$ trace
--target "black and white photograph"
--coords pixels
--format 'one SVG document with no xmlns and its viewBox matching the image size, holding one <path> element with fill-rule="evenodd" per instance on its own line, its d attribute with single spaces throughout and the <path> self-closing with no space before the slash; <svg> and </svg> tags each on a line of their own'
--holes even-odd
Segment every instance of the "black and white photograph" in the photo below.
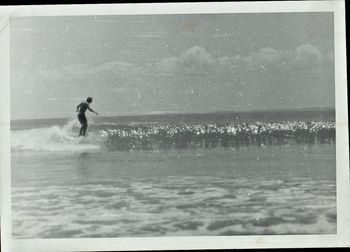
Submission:
<svg viewBox="0 0 350 252">
<path fill-rule="evenodd" d="M 286 11 L 263 11 L 237 12 L 234 8 L 215 13 L 194 11 L 195 2 L 189 12 L 132 14 L 107 12 L 119 5 L 105 5 L 105 15 L 99 11 L 76 14 L 58 14 L 42 11 L 8 16 L 9 111 L 9 166 L 7 174 L 9 199 L 2 209 L 10 209 L 9 236 L 16 241 L 73 239 L 124 238 L 131 238 L 212 237 L 280 237 L 316 235 L 339 236 L 341 228 L 339 213 L 348 206 L 340 208 L 339 177 L 348 177 L 347 118 L 337 116 L 339 107 L 346 111 L 346 103 L 340 104 L 345 94 L 336 90 L 346 90 L 346 76 L 337 77 L 337 70 L 346 52 L 337 59 L 335 38 L 337 22 L 334 10 Z M 171 10 L 176 4 L 162 4 Z M 339 134 L 346 138 L 338 144 Z M 2 152 L 7 153 L 2 141 Z M 349 196 L 346 185 L 344 195 Z M 332 1 L 341 5 L 344 1 Z"/>
</svg>

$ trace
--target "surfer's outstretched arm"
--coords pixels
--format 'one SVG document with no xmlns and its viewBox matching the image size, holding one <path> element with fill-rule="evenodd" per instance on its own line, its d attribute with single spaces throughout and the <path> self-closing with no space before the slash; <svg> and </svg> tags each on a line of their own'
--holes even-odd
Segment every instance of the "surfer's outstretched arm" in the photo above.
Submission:
<svg viewBox="0 0 350 252">
<path fill-rule="evenodd" d="M 87 109 L 92 112 L 96 114 L 97 115 L 99 114 L 96 112 L 88 106 Z"/>
</svg>

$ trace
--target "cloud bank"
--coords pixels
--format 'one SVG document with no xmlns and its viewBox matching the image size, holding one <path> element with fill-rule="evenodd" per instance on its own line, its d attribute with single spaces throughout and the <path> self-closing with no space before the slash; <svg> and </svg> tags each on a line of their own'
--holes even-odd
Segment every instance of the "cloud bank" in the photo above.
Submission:
<svg viewBox="0 0 350 252">
<path fill-rule="evenodd" d="M 167 111 L 190 111 L 196 108 L 215 110 L 247 109 L 251 108 L 260 109 L 284 106 L 291 107 L 303 104 L 310 107 L 325 104 L 331 106 L 333 100 L 328 97 L 333 92 L 333 70 L 332 52 L 322 52 L 317 46 L 310 44 L 303 44 L 290 51 L 279 50 L 271 47 L 260 48 L 245 54 L 216 56 L 200 45 L 196 45 L 178 54 L 145 64 L 120 61 L 107 62 L 99 65 L 89 65 L 85 63 L 78 63 L 58 68 L 40 69 L 35 73 L 13 73 L 13 83 L 23 83 L 27 75 L 26 82 L 32 82 L 30 90 L 23 89 L 21 85 L 14 91 L 17 95 L 13 99 L 14 109 L 20 109 L 21 104 L 32 104 L 33 108 L 36 100 L 47 100 L 47 106 L 58 106 L 64 111 L 69 111 L 74 104 L 81 98 L 92 96 L 99 100 L 101 110 L 110 111 L 110 104 L 119 104 L 115 108 L 115 114 L 132 112 L 141 113 L 163 109 Z M 41 111 L 40 106 L 32 111 Z M 22 103 L 22 99 L 29 99 L 26 103 Z M 287 97 L 291 97 L 290 101 L 286 102 Z M 64 104 L 61 97 L 65 98 Z"/>
<path fill-rule="evenodd" d="M 237 71 L 271 71 L 285 69 L 283 70 L 295 71 L 304 69 L 317 68 L 329 63 L 329 56 L 325 57 L 318 47 L 310 44 L 302 44 L 293 51 L 282 51 L 270 47 L 262 48 L 244 55 L 229 55 L 220 57 L 216 57 L 210 54 L 205 48 L 198 45 L 194 46 L 183 52 L 179 55 L 165 58 L 156 63 L 157 69 L 160 72 L 168 73 L 199 74 L 224 74 L 237 73 Z"/>
</svg>

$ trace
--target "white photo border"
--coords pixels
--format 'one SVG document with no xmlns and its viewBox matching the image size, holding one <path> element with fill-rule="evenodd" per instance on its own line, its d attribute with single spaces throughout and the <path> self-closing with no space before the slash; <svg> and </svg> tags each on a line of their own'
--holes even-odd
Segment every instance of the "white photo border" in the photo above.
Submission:
<svg viewBox="0 0 350 252">
<path fill-rule="evenodd" d="M 14 6 L 0 7 L 0 118 L 0 151 L 1 185 L 1 248 L 3 252 L 32 251 L 66 251 L 157 250 L 221 249 L 270 248 L 345 247 L 350 245 L 350 196 L 349 163 L 348 121 L 347 100 L 346 51 L 345 22 L 345 1 L 336 0 L 334 1 L 304 1 L 254 2 L 221 2 L 187 3 L 119 4 L 68 5 L 24 6 Z M 334 12 L 335 78 L 336 114 L 336 165 L 337 197 L 337 234 L 331 235 L 260 235 L 238 236 L 197 236 L 175 237 L 110 238 L 38 239 L 13 239 L 11 223 L 11 162 L 10 127 L 10 94 L 9 29 L 9 19 L 13 17 L 36 16 L 73 16 L 96 15 L 134 15 L 224 13 L 259 13 L 289 12 Z"/>
</svg>

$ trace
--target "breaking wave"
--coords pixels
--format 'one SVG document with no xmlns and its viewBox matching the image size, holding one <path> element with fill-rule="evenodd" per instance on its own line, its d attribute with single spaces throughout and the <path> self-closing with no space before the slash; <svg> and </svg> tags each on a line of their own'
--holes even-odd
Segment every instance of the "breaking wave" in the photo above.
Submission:
<svg viewBox="0 0 350 252">
<path fill-rule="evenodd" d="M 56 125 L 50 127 L 20 130 L 11 131 L 11 148 L 19 150 L 31 150 L 54 151 L 76 151 L 96 149 L 100 148 L 98 144 L 99 142 L 95 135 L 91 134 L 85 138 L 78 138 L 77 133 L 79 130 L 79 126 L 77 120 L 72 120 L 61 126 Z"/>
<path fill-rule="evenodd" d="M 152 125 L 151 127 L 143 126 L 134 127 L 128 126 L 123 126 L 116 128 L 103 130 L 103 134 L 106 136 L 106 147 L 110 150 L 114 151 L 123 150 L 143 150 L 162 149 L 185 148 L 199 148 L 232 147 L 237 148 L 248 145 L 256 145 L 260 146 L 265 145 L 298 144 L 305 143 L 309 144 L 322 143 L 335 143 L 335 122 L 289 122 L 261 123 L 261 122 L 237 124 L 232 123 L 226 124 L 213 124 L 169 125 Z"/>
<path fill-rule="evenodd" d="M 89 134 L 85 137 L 77 137 L 79 130 L 79 125 L 76 120 L 72 120 L 61 126 L 51 126 L 51 127 L 11 131 L 12 148 L 23 150 L 68 151 L 77 151 L 93 149 L 112 151 L 151 150 L 193 148 L 202 148 L 229 147 L 238 148 L 242 146 L 253 145 L 261 146 L 265 145 L 335 143 L 335 123 L 319 121 L 313 122 L 288 121 L 282 122 L 227 123 L 225 124 L 179 124 L 175 125 L 171 124 L 143 125 L 118 125 L 111 123 L 92 124 L 88 130 Z"/>
</svg>

